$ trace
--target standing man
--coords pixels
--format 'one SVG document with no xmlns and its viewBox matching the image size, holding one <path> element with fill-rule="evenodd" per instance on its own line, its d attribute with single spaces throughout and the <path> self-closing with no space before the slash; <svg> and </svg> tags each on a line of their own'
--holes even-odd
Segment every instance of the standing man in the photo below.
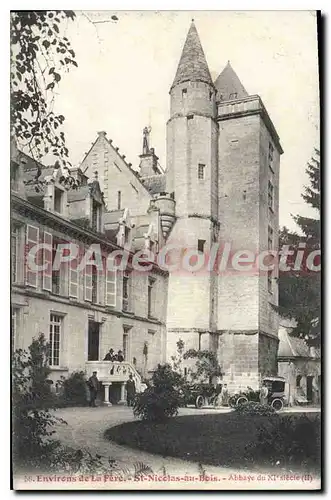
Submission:
<svg viewBox="0 0 331 500">
<path fill-rule="evenodd" d="M 228 402 L 229 396 L 227 384 L 225 384 L 222 386 L 221 395 L 221 402 L 222 406 L 228 406 Z"/>
<path fill-rule="evenodd" d="M 90 399 L 89 406 L 92 407 L 96 407 L 95 401 L 97 396 L 99 385 L 99 381 L 97 377 L 97 373 L 95 370 L 90 378 L 89 377 L 88 384 L 90 392 Z"/>
<path fill-rule="evenodd" d="M 260 403 L 263 404 L 267 405 L 268 403 L 268 388 L 266 384 L 267 383 L 263 383 L 260 392 Z"/>
<path fill-rule="evenodd" d="M 136 394 L 136 390 L 135 383 L 133 379 L 132 374 L 130 374 L 129 377 L 129 379 L 126 384 L 127 398 L 127 406 L 132 406 Z"/>
<path fill-rule="evenodd" d="M 114 351 L 111 347 L 105 356 L 104 359 L 104 361 L 113 361 L 114 359 Z"/>
</svg>

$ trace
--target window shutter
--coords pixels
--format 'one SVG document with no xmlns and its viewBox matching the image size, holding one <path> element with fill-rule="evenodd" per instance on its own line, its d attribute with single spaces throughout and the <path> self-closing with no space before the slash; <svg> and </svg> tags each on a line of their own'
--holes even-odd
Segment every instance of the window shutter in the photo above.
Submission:
<svg viewBox="0 0 331 500">
<path fill-rule="evenodd" d="M 116 270 L 110 269 L 108 270 L 106 264 L 106 272 L 105 270 L 106 276 L 105 298 L 105 303 L 106 305 L 115 307 L 116 305 Z"/>
<path fill-rule="evenodd" d="M 78 268 L 77 270 L 78 264 L 78 260 L 77 258 L 70 261 L 69 272 L 69 296 L 72 297 L 78 298 Z"/>
<path fill-rule="evenodd" d="M 92 301 L 92 265 L 86 265 L 85 270 L 85 300 L 90 301 Z"/>
<path fill-rule="evenodd" d="M 47 232 L 44 232 L 44 236 L 43 241 L 45 245 L 48 245 L 48 248 L 44 248 L 43 251 L 43 264 L 47 264 L 47 268 L 43 271 L 43 289 L 47 290 L 52 291 L 52 254 L 53 250 L 52 245 L 52 234 Z"/>
<path fill-rule="evenodd" d="M 27 225 L 26 230 L 26 284 L 37 288 L 37 271 L 31 270 L 28 264 L 28 253 L 35 245 L 39 243 L 39 228 L 31 225 Z M 37 256 L 34 261 L 37 263 Z"/>
</svg>

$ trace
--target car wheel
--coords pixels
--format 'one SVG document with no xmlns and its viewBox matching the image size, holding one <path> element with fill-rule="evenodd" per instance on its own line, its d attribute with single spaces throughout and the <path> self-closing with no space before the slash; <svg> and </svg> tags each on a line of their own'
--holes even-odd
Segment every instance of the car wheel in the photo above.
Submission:
<svg viewBox="0 0 331 500">
<path fill-rule="evenodd" d="M 244 396 L 240 396 L 237 401 L 236 404 L 236 406 L 239 406 L 248 402 L 248 399 Z"/>
<path fill-rule="evenodd" d="M 204 404 L 204 400 L 203 396 L 199 395 L 196 399 L 195 404 L 196 408 L 202 408 Z"/>
<path fill-rule="evenodd" d="M 282 400 L 280 399 L 274 399 L 271 404 L 272 407 L 277 411 L 278 411 L 282 410 L 284 405 Z"/>
</svg>

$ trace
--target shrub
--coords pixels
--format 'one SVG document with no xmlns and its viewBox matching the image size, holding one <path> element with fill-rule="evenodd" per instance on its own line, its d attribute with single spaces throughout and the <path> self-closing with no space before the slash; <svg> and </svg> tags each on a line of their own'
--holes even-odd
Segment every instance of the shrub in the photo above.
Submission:
<svg viewBox="0 0 331 500">
<path fill-rule="evenodd" d="M 272 464 L 280 463 L 282 465 L 300 464 L 302 466 L 307 465 L 307 466 L 319 468 L 321 451 L 321 425 L 320 416 L 310 417 L 303 415 L 298 416 L 293 415 L 274 418 L 266 424 L 258 427 L 257 434 L 257 440 L 247 446 L 246 451 L 254 460 L 256 456 L 263 457 Z"/>
<path fill-rule="evenodd" d="M 61 388 L 60 405 L 61 403 L 65 406 L 83 406 L 87 405 L 88 401 L 88 389 L 85 374 L 83 371 L 78 371 L 71 373 L 69 377 L 67 378 L 62 377 L 61 382 Z"/>
<path fill-rule="evenodd" d="M 137 394 L 133 404 L 134 415 L 139 417 L 144 420 L 162 420 L 178 414 L 178 409 L 183 403 L 183 393 L 182 388 L 184 381 L 180 374 L 174 372 L 169 364 L 159 365 L 152 378 L 152 386 L 147 388 L 143 393 Z"/>
<path fill-rule="evenodd" d="M 48 438 L 55 432 L 52 428 L 56 423 L 63 420 L 55 418 L 50 410 L 56 406 L 56 401 L 51 391 L 49 382 L 47 378 L 50 372 L 47 361 L 48 357 L 48 347 L 42 333 L 38 338 L 33 340 L 27 352 L 20 349 L 15 351 L 13 359 L 12 379 L 13 419 L 13 455 L 16 460 L 25 461 L 30 461 L 31 457 L 42 455 L 45 451 L 48 442 Z"/>
<path fill-rule="evenodd" d="M 235 410 L 238 414 L 250 416 L 258 415 L 263 416 L 271 416 L 276 414 L 275 409 L 270 406 L 266 405 L 253 401 L 247 401 L 249 402 L 245 403 L 235 406 Z"/>
</svg>

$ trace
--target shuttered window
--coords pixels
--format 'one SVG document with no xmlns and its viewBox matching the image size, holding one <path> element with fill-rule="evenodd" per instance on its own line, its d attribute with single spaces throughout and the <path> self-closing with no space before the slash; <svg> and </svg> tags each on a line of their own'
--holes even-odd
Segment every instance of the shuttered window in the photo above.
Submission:
<svg viewBox="0 0 331 500">
<path fill-rule="evenodd" d="M 47 290 L 52 291 L 52 256 L 53 252 L 52 245 L 52 234 L 45 231 L 43 241 L 44 245 L 48 245 L 43 250 L 43 263 L 46 267 L 43 271 L 43 289 Z M 47 263 L 47 268 L 46 266 Z"/>
<path fill-rule="evenodd" d="M 108 268 L 109 266 L 109 270 L 106 265 L 105 276 L 106 276 L 105 297 L 105 303 L 107 306 L 111 306 L 115 307 L 116 305 L 116 270 L 112 268 L 111 263 L 109 263 Z"/>
<path fill-rule="evenodd" d="M 39 243 L 39 228 L 31 225 L 27 225 L 26 232 L 26 260 L 25 258 L 26 265 L 26 284 L 36 288 L 37 286 L 37 271 L 30 268 L 29 263 L 28 256 L 29 252 L 33 247 Z M 37 262 L 37 255 L 35 259 L 36 264 Z"/>
<path fill-rule="evenodd" d="M 76 258 L 70 261 L 69 272 L 69 296 L 72 297 L 78 298 L 78 276 L 79 278 L 77 267 L 78 269 L 78 259 Z M 73 253 L 73 249 L 70 249 L 70 252 Z"/>
<path fill-rule="evenodd" d="M 86 265 L 85 269 L 84 284 L 84 296 L 85 300 L 92 302 L 92 292 L 93 288 L 92 277 L 92 265 Z"/>
</svg>

